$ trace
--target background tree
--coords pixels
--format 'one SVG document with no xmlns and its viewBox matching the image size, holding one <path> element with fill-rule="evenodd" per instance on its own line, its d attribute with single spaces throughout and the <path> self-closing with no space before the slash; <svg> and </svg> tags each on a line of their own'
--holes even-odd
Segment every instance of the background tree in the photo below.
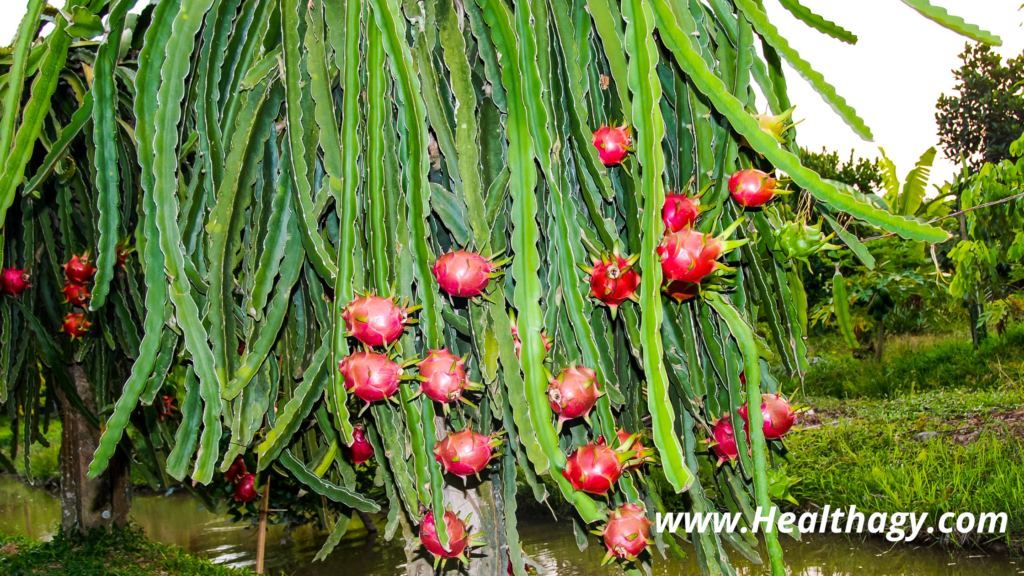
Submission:
<svg viewBox="0 0 1024 576">
<path fill-rule="evenodd" d="M 1024 79 L 1024 54 L 1004 61 L 989 45 L 968 43 L 960 57 L 962 64 L 960 68 L 953 71 L 957 83 L 954 88 L 956 94 L 948 96 L 944 94 L 938 99 L 936 118 L 940 143 L 947 157 L 955 162 L 966 161 L 973 170 L 985 163 L 996 164 L 1011 157 L 1009 146 L 1024 130 L 1024 89 L 1020 84 Z"/>
<path fill-rule="evenodd" d="M 665 510 L 663 499 L 690 491 L 682 506 L 691 511 L 731 510 L 752 524 L 754 508 L 773 509 L 769 483 L 786 484 L 774 461 L 785 446 L 764 434 L 760 397 L 779 390 L 766 361 L 773 359 L 793 376 L 806 372 L 806 302 L 797 267 L 828 245 L 820 217 L 857 253 L 856 243 L 834 217 L 851 218 L 919 242 L 942 242 L 947 233 L 879 206 L 801 166 L 795 142 L 772 123 L 790 107 L 781 60 L 798 69 L 857 133 L 870 139 L 867 125 L 777 32 L 755 1 L 678 4 L 672 0 L 477 2 L 369 0 L 163 0 L 128 16 L 137 0 L 70 0 L 61 11 L 31 0 L 16 43 L 0 62 L 6 72 L 0 135 L 0 219 L 4 224 L 4 304 L 0 309 L 0 400 L 24 417 L 26 448 L 38 437 L 39 399 L 51 395 L 89 421 L 90 435 L 65 436 L 64 452 L 93 453 L 88 475 L 98 482 L 131 457 L 160 484 L 180 480 L 213 508 L 227 495 L 250 502 L 270 484 L 321 495 L 317 518 L 331 533 L 320 555 L 331 553 L 355 514 L 388 508 L 384 537 L 406 537 L 409 572 L 426 570 L 415 537 L 439 559 L 461 553 L 472 530 L 487 532 L 470 563 L 471 574 L 525 573 L 515 522 L 519 470 L 537 501 L 550 499 L 545 474 L 573 510 L 578 533 L 604 525 L 604 542 L 632 576 L 652 561 L 639 517 Z M 732 573 L 726 548 L 760 561 L 756 536 L 689 534 L 704 573 Z M 661 219 L 666 189 L 701 196 L 700 213 L 677 229 Z M 778 169 L 817 201 L 793 212 L 783 203 L 763 206 L 778 191 L 762 171 Z M 982 42 L 998 38 L 915 2 L 925 14 Z M 730 463 L 705 476 L 696 472 L 711 462 L 703 438 L 736 439 L 715 452 Z M 776 530 L 763 533 L 772 574 L 786 573 Z M 572 391 L 588 398 L 588 410 L 570 414 L 558 402 Z M 755 116 L 753 81 L 767 97 L 770 118 Z M 585 476 L 592 454 L 619 474 Z M 371 455 L 374 489 L 352 467 Z M 466 527 L 445 508 L 480 511 Z M 681 554 L 676 538 L 652 539 L 655 546 Z M 639 442 L 657 451 L 657 466 L 642 460 Z M 750 328 L 761 320 L 769 327 L 764 341 Z M 75 521 L 89 529 L 100 521 L 78 513 Z"/>
</svg>

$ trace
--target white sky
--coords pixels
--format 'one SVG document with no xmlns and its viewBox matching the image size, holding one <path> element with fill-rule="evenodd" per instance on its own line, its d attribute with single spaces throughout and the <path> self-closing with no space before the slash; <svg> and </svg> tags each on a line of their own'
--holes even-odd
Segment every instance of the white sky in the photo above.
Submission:
<svg viewBox="0 0 1024 576">
<path fill-rule="evenodd" d="M 796 19 L 775 0 L 767 0 L 765 4 L 770 18 L 795 49 L 827 79 L 867 123 L 875 137 L 875 142 L 865 142 L 855 135 L 821 98 L 791 69 L 787 70 L 791 99 L 797 106 L 794 119 L 805 119 L 799 127 L 799 143 L 816 151 L 824 146 L 847 158 L 852 147 L 859 156 L 875 158 L 881 145 L 894 161 L 901 176 L 909 171 L 928 146 L 936 145 L 935 104 L 941 93 L 951 93 L 954 82 L 951 70 L 960 66 L 958 57 L 967 39 L 928 20 L 898 0 L 799 0 L 809 9 L 859 35 L 858 44 L 851 46 L 817 32 Z M 1004 45 L 995 50 L 1006 58 L 1024 53 L 1024 12 L 1018 12 L 1022 0 L 932 0 L 936 4 L 1001 37 Z M 25 0 L 0 0 L 0 45 L 9 44 L 25 11 Z M 942 157 L 941 151 L 930 181 L 940 184 L 954 174 L 956 168 Z M 62 6 L 64 0 L 51 0 L 51 5 Z"/>
</svg>

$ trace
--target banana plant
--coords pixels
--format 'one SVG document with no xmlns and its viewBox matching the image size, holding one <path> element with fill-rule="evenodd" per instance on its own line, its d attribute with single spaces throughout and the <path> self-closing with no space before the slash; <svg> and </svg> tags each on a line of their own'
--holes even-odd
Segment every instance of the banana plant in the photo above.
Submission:
<svg viewBox="0 0 1024 576">
<path fill-rule="evenodd" d="M 22 434 L 25 457 L 57 398 L 68 415 L 85 414 L 97 445 L 88 470 L 97 479 L 131 460 L 158 486 L 180 481 L 217 507 L 217 482 L 236 482 L 235 499 L 251 499 L 276 473 L 322 497 L 319 520 L 332 533 L 318 558 L 331 553 L 355 513 L 387 509 L 386 537 L 417 538 L 439 563 L 484 543 L 469 565 L 476 573 L 525 573 L 516 520 L 516 498 L 561 498 L 574 506 L 577 524 L 599 528 L 612 560 L 636 575 L 667 551 L 682 556 L 681 538 L 690 538 L 704 574 L 732 574 L 731 553 L 761 562 L 754 534 L 650 534 L 649 519 L 665 510 L 666 497 L 688 491 L 692 511 L 731 510 L 753 527 L 756 508 L 774 509 L 769 485 L 786 446 L 763 434 L 759 395 L 779 392 L 768 362 L 795 375 L 806 371 L 806 303 L 792 263 L 775 249 L 776 226 L 747 194 L 729 182 L 733 173 L 781 171 L 834 213 L 919 241 L 940 242 L 947 233 L 839 189 L 799 163 L 794 129 L 777 126 L 791 108 L 781 61 L 791 64 L 859 135 L 871 129 L 770 23 L 759 0 L 526 0 L 512 4 L 503 0 L 159 0 L 71 0 L 59 10 L 32 0 L 13 46 L 1 54 L 0 205 L 5 270 L 0 308 L 0 397 Z M 926 16 L 984 42 L 998 40 L 923 2 L 912 2 Z M 782 4 L 817 28 L 850 43 L 855 37 L 790 0 Z M 773 575 L 786 573 L 776 528 L 762 527 Z M 386 503 L 361 492 L 354 466 L 371 466 Z M 705 444 L 728 419 L 736 423 L 733 448 Z M 680 226 L 678 202 L 699 192 L 699 208 Z M 733 455 L 710 475 L 697 475 L 716 459 L 711 453 Z M 468 522 L 461 510 L 472 506 L 488 511 Z M 770 113 L 757 116 L 756 83 Z M 516 494 L 521 470 L 530 493 Z M 752 329 L 762 321 L 770 328 L 766 339 Z M 594 476 L 596 461 L 615 473 Z"/>
</svg>

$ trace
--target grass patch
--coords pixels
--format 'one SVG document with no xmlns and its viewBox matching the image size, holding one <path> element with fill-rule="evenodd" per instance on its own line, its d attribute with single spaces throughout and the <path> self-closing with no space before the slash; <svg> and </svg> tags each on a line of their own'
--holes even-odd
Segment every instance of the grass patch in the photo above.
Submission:
<svg viewBox="0 0 1024 576">
<path fill-rule="evenodd" d="M 50 542 L 39 542 L 16 536 L 10 536 L 0 533 L 0 573 L 12 576 L 44 576 L 101 574 L 115 576 L 248 576 L 253 573 L 247 569 L 234 569 L 216 565 L 183 552 L 180 548 L 154 542 L 148 539 L 139 527 L 129 527 L 122 530 L 94 530 L 87 534 L 66 534 L 60 529 Z"/>
<path fill-rule="evenodd" d="M 839 400 L 828 398 L 811 398 L 804 401 L 814 409 L 802 424 L 807 430 L 786 438 L 796 457 L 796 463 L 787 465 L 789 475 L 802 478 L 791 490 L 803 507 L 828 504 L 835 509 L 856 505 L 861 512 L 928 512 L 928 525 L 936 521 L 945 512 L 963 513 L 1004 512 L 1008 513 L 1007 535 L 954 535 L 956 544 L 969 545 L 1002 541 L 1016 554 L 1024 553 L 1024 390 L 1003 389 L 968 392 L 945 389 L 891 400 Z"/>
<path fill-rule="evenodd" d="M 1024 326 L 1016 326 L 1001 337 L 991 336 L 978 348 L 974 348 L 969 338 L 962 334 L 951 334 L 949 340 L 936 342 L 935 338 L 894 338 L 881 365 L 855 358 L 848 352 L 826 345 L 818 349 L 821 354 L 806 375 L 802 395 L 844 398 L 892 398 L 937 389 L 964 388 L 979 390 L 1021 386 L 1024 381 Z M 800 383 L 790 380 L 783 385 L 784 390 L 796 390 Z"/>
</svg>

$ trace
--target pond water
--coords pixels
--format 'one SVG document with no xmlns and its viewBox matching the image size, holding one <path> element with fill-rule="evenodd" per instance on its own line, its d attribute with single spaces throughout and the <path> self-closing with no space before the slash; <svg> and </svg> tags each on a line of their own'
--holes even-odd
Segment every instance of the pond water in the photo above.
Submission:
<svg viewBox="0 0 1024 576">
<path fill-rule="evenodd" d="M 882 539 L 850 539 L 840 536 L 805 536 L 801 543 L 784 537 L 785 558 L 792 576 L 996 576 L 1024 574 L 1024 562 L 974 551 L 959 552 L 943 548 L 900 544 L 896 546 Z M 167 497 L 147 495 L 134 498 L 132 517 L 155 540 L 180 546 L 191 552 L 231 566 L 252 566 L 255 562 L 256 530 L 231 523 L 229 518 L 203 510 L 189 494 L 173 494 Z M 406 558 L 400 536 L 388 543 L 381 538 L 369 538 L 365 529 L 351 530 L 325 562 L 310 563 L 327 535 L 306 527 L 288 534 L 279 526 L 269 529 L 267 552 L 268 575 L 319 576 L 342 574 L 357 576 L 391 576 L 402 573 Z M 524 520 L 519 525 L 525 551 L 543 567 L 549 576 L 597 576 L 622 572 L 600 567 L 604 547 L 593 537 L 589 548 L 581 553 L 576 546 L 571 524 L 542 520 Z M 51 538 L 59 519 L 60 501 L 43 490 L 29 487 L 7 476 L 0 476 L 0 530 L 39 539 Z M 691 559 L 687 562 L 657 558 L 653 573 L 658 576 L 699 574 L 692 548 L 683 544 Z M 769 572 L 731 554 L 741 576 L 760 576 Z"/>
</svg>

